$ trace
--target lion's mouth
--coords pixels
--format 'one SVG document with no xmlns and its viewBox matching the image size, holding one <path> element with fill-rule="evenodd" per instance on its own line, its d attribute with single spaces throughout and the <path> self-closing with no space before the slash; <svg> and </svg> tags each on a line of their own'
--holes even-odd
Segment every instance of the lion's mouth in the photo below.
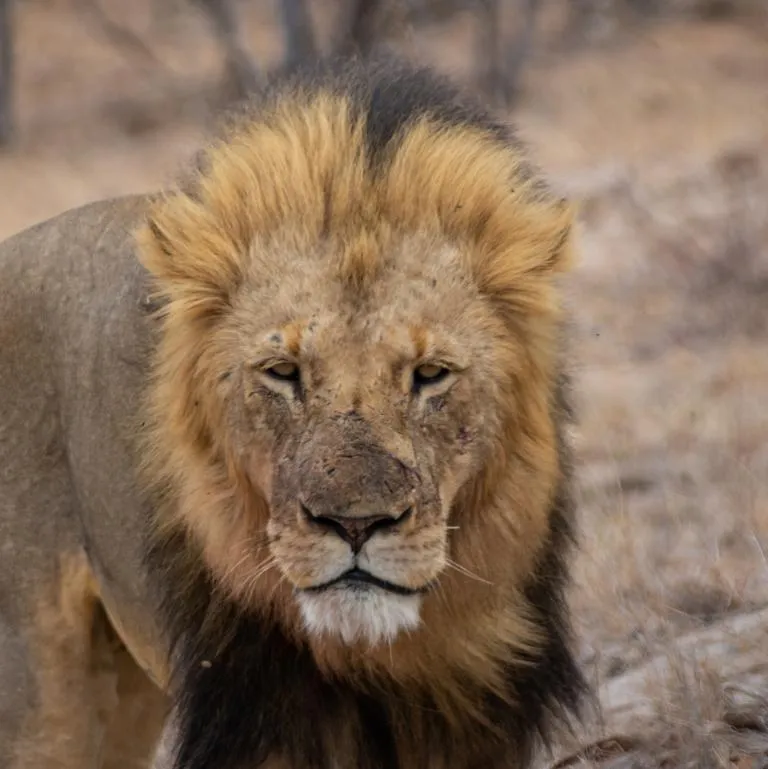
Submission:
<svg viewBox="0 0 768 769">
<path fill-rule="evenodd" d="M 419 588 L 410 588 L 381 579 L 358 567 L 353 567 L 332 580 L 322 584 L 303 589 L 307 592 L 318 593 L 336 587 L 344 587 L 352 589 L 372 586 L 399 595 L 407 596 L 420 594 L 426 591 L 427 587 Z"/>
</svg>

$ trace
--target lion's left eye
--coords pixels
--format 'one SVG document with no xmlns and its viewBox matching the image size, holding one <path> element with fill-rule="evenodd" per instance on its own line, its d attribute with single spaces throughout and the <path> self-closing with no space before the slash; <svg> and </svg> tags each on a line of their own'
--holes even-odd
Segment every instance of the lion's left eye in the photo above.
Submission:
<svg viewBox="0 0 768 769">
<path fill-rule="evenodd" d="M 414 369 L 413 378 L 414 387 L 418 389 L 424 386 L 435 384 L 444 380 L 450 374 L 450 370 L 446 367 L 435 364 L 424 364 Z"/>
</svg>

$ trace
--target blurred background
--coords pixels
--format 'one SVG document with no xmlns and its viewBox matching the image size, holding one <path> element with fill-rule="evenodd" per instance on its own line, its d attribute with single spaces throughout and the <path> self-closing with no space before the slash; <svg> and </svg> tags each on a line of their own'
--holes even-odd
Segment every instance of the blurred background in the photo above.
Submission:
<svg viewBox="0 0 768 769">
<path fill-rule="evenodd" d="M 387 46 L 452 75 L 511 119 L 554 184 L 580 203 L 580 261 L 567 289 L 574 312 L 574 368 L 580 424 L 576 434 L 582 533 L 572 596 L 581 659 L 601 695 L 602 711 L 567 745 L 557 766 L 765 768 L 768 755 L 768 0 L 0 0 L 0 237 L 95 198 L 153 189 L 169 181 L 206 136 L 219 112 L 269 75 L 320 55 Z"/>
</svg>

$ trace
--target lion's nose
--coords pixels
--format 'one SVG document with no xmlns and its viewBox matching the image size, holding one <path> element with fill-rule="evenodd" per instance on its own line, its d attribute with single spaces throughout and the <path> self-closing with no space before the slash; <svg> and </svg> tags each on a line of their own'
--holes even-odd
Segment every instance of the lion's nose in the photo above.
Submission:
<svg viewBox="0 0 768 769">
<path fill-rule="evenodd" d="M 375 532 L 394 528 L 405 522 L 411 515 L 413 510 L 409 507 L 399 515 L 382 514 L 363 517 L 338 515 L 330 515 L 318 516 L 313 514 L 311 510 L 302 504 L 301 508 L 304 516 L 311 523 L 332 531 L 349 544 L 355 554 L 359 553 L 365 543 Z"/>
</svg>

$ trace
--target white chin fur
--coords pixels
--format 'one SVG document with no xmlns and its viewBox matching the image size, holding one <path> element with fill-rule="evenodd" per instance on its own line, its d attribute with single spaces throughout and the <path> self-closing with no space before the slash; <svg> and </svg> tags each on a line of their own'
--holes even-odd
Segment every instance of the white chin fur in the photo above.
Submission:
<svg viewBox="0 0 768 769">
<path fill-rule="evenodd" d="M 350 644 L 364 639 L 372 646 L 391 641 L 402 631 L 414 630 L 420 623 L 421 596 L 415 595 L 404 596 L 386 592 L 373 586 L 360 589 L 333 588 L 319 593 L 302 592 L 296 595 L 307 632 L 317 636 L 339 636 L 344 643 Z"/>
</svg>

